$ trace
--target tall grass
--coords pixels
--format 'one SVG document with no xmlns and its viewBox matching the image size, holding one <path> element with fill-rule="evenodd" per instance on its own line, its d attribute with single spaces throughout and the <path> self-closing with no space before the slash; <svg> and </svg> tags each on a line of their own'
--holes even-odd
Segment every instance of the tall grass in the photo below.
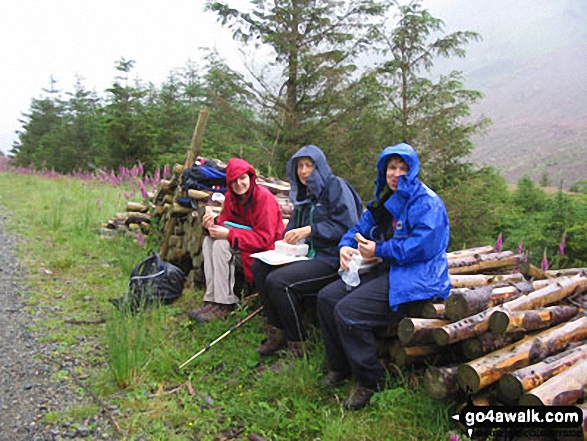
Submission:
<svg viewBox="0 0 587 441">
<path fill-rule="evenodd" d="M 264 337 L 265 319 L 258 315 L 178 372 L 177 367 L 251 312 L 246 305 L 227 318 L 194 326 L 187 319 L 187 311 L 202 302 L 202 290 L 185 290 L 182 298 L 172 305 L 152 308 L 134 315 L 117 311 L 107 300 L 126 294 L 130 271 L 148 252 L 131 237 L 122 235 L 106 240 L 96 233 L 102 222 L 124 208 L 128 189 L 75 178 L 16 174 L 0 171 L 0 205 L 10 216 L 10 226 L 24 238 L 18 254 L 29 273 L 28 306 L 34 312 L 41 303 L 47 317 L 35 325 L 45 338 L 58 343 L 54 356 L 82 357 L 89 362 L 75 368 L 87 376 L 88 386 L 107 404 L 117 406 L 121 411 L 117 418 L 126 440 L 183 440 L 246 439 L 253 433 L 274 441 L 287 440 L 449 440 L 451 403 L 433 402 L 416 383 L 405 379 L 413 374 L 392 375 L 389 389 L 376 395 L 371 406 L 359 412 L 348 412 L 342 404 L 352 391 L 352 382 L 334 389 L 326 389 L 319 383 L 326 369 L 322 344 L 316 337 L 307 357 L 300 360 L 271 358 L 263 361 L 253 349 Z M 73 326 L 64 323 L 70 319 L 99 323 L 105 319 L 105 324 Z M 62 416 L 52 413 L 51 418 L 69 420 L 81 412 L 72 409 Z"/>
</svg>

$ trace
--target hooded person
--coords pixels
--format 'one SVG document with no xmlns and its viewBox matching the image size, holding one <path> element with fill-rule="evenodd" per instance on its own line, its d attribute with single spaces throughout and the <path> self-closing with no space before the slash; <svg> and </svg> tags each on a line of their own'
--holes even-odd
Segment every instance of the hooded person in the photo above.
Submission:
<svg viewBox="0 0 587 441">
<path fill-rule="evenodd" d="M 347 182 L 333 174 L 322 151 L 314 145 L 306 145 L 293 155 L 286 164 L 286 173 L 291 186 L 288 196 L 295 207 L 286 228 L 283 240 L 288 244 L 307 244 L 309 249 L 308 255 L 309 259 L 278 266 L 272 266 L 260 260 L 253 262 L 252 269 L 255 283 L 264 306 L 264 310 L 269 324 L 267 339 L 255 350 L 262 356 L 269 356 L 287 347 L 292 355 L 300 357 L 303 353 L 306 336 L 302 322 L 300 299 L 304 294 L 315 293 L 324 286 L 338 278 L 337 271 L 339 267 L 338 244 L 342 236 L 359 218 L 361 209 L 360 199 Z"/>
<path fill-rule="evenodd" d="M 251 269 L 252 253 L 273 249 L 275 241 L 281 239 L 284 229 L 280 207 L 276 199 L 269 190 L 258 185 L 256 181 L 257 176 L 253 167 L 243 159 L 233 158 L 228 161 L 226 171 L 227 189 L 222 210 L 218 216 L 209 211 L 202 217 L 202 226 L 209 232 L 204 238 L 202 249 L 204 260 L 204 273 L 206 281 L 206 289 L 203 306 L 199 309 L 190 311 L 189 316 L 193 321 L 204 322 L 227 315 L 234 310 L 239 298 L 233 293 L 235 266 L 236 260 L 240 258 L 246 282 L 253 282 Z M 226 227 L 226 222 L 234 223 L 232 227 Z"/>
<path fill-rule="evenodd" d="M 318 317 L 329 368 L 323 383 L 333 387 L 354 375 L 357 387 L 345 405 L 350 409 L 357 410 L 368 404 L 373 394 L 385 386 L 385 372 L 377 357 L 374 330 L 379 327 L 387 327 L 407 315 L 408 305 L 433 298 L 446 299 L 451 289 L 446 252 L 449 240 L 449 222 L 444 203 L 439 196 L 419 180 L 419 159 L 413 148 L 408 144 L 402 143 L 384 149 L 378 158 L 375 199 L 369 203 L 362 217 L 342 238 L 339 245 L 340 263 L 342 269 L 347 271 L 354 256 L 359 254 L 364 259 L 381 258 L 381 263 L 360 276 L 360 283 L 352 289 L 341 280 L 328 285 L 318 293 Z"/>
</svg>

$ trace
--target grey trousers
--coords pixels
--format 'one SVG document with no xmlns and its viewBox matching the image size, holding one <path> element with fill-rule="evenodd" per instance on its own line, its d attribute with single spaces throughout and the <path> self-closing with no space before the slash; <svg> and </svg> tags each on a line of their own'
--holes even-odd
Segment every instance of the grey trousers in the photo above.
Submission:
<svg viewBox="0 0 587 441">
<path fill-rule="evenodd" d="M 235 262 L 236 258 L 234 249 L 232 249 L 228 241 L 223 239 L 214 239 L 209 236 L 205 236 L 203 242 L 202 249 L 204 260 L 204 272 L 206 283 L 206 290 L 203 301 L 224 304 L 234 304 L 238 303 L 238 298 L 233 291 L 235 280 Z"/>
</svg>

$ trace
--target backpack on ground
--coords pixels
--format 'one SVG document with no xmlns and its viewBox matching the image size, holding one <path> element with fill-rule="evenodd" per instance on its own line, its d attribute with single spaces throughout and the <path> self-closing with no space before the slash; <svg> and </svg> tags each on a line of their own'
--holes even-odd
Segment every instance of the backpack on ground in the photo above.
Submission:
<svg viewBox="0 0 587 441">
<path fill-rule="evenodd" d="M 155 304 L 167 304 L 171 303 L 181 296 L 185 283 L 185 274 L 181 269 L 161 259 L 158 253 L 152 251 L 152 254 L 139 262 L 133 269 L 130 276 L 128 294 L 119 298 L 112 298 L 108 300 L 119 309 L 128 308 L 135 313 L 140 309 L 151 306 Z"/>
</svg>

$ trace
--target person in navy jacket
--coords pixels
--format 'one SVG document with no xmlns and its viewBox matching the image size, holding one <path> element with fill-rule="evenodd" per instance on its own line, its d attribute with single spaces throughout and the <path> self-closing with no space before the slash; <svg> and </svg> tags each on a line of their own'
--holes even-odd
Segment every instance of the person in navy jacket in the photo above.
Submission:
<svg viewBox="0 0 587 441">
<path fill-rule="evenodd" d="M 406 316 L 409 304 L 432 298 L 446 299 L 451 288 L 446 251 L 449 240 L 449 222 L 444 203 L 440 197 L 418 179 L 419 159 L 411 145 L 404 143 L 384 148 L 378 159 L 375 199 L 369 203 L 361 218 L 342 238 L 339 244 L 340 266 L 346 271 L 354 253 L 360 253 L 363 259 L 381 258 L 382 262 L 360 276 L 360 284 L 354 288 L 348 287 L 341 279 L 321 289 L 318 295 L 318 316 L 329 367 L 329 371 L 324 380 L 326 385 L 335 386 L 354 375 L 357 386 L 345 406 L 354 410 L 362 408 L 369 403 L 373 394 L 385 386 L 385 371 L 376 354 L 374 328 L 385 327 Z"/>
<path fill-rule="evenodd" d="M 348 184 L 333 174 L 322 151 L 314 145 L 306 145 L 293 155 L 285 166 L 290 185 L 289 197 L 295 208 L 287 225 L 283 240 L 288 244 L 308 244 L 310 259 L 273 267 L 259 260 L 254 261 L 252 267 L 255 284 L 262 300 L 269 325 L 267 339 L 255 350 L 262 356 L 269 356 L 286 347 L 292 355 L 299 356 L 303 354 L 306 335 L 302 322 L 300 302 L 300 296 L 306 293 L 315 293 L 321 288 L 338 278 L 337 270 L 339 266 L 338 243 L 343 235 L 359 218 L 357 202 Z"/>
</svg>

